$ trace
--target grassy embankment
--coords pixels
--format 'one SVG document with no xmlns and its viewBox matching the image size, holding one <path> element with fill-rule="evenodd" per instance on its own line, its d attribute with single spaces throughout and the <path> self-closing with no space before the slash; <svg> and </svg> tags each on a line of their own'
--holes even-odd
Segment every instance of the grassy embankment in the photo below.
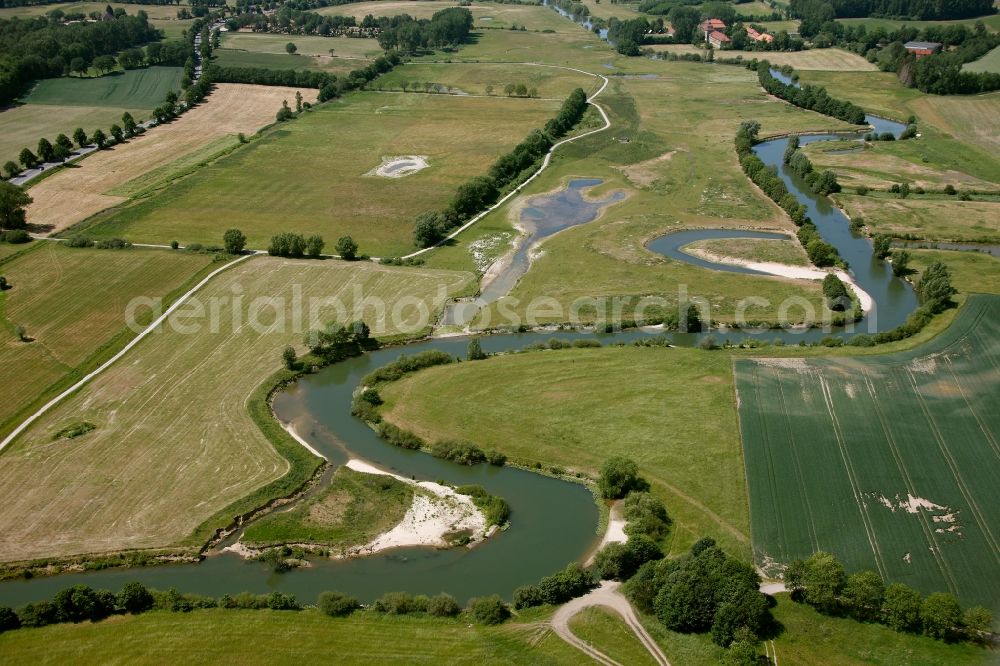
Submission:
<svg viewBox="0 0 1000 666">
<path fill-rule="evenodd" d="M 264 399 L 269 388 L 262 383 L 281 367 L 281 352 L 287 344 L 301 345 L 313 304 L 317 305 L 318 325 L 338 316 L 334 302 L 341 301 L 348 319 L 366 318 L 375 335 L 416 334 L 413 309 L 405 310 L 401 321 L 376 321 L 371 306 L 360 312 L 356 294 L 394 304 L 405 295 L 423 303 L 432 312 L 441 307 L 440 294 L 462 290 L 470 277 L 466 274 L 325 261 L 292 261 L 263 257 L 250 260 L 214 279 L 197 297 L 204 314 L 195 305 L 183 307 L 160 334 L 149 336 L 125 358 L 46 415 L 4 451 L 0 481 L 4 540 L 0 546 L 0 560 L 11 561 L 136 549 L 202 545 L 213 527 L 223 526 L 233 516 L 266 502 L 268 493 L 290 493 L 282 481 L 291 464 L 274 449 L 275 441 L 312 460 L 271 418 Z M 74 440 L 72 447 L 52 445 L 53 434 L 70 422 L 94 423 L 96 429 Z M 295 320 L 293 308 L 297 290 L 302 299 L 302 320 Z M 30 525 L 22 517 L 33 515 Z"/>
<path fill-rule="evenodd" d="M 797 241 L 787 240 L 743 239 L 715 239 L 694 242 L 684 247 L 684 251 L 701 250 L 722 257 L 728 257 L 756 262 L 774 262 L 792 265 L 809 265 L 808 257 L 802 247 Z"/>
<path fill-rule="evenodd" d="M 330 485 L 289 511 L 272 513 L 253 523 L 245 532 L 242 541 L 250 545 L 264 545 L 294 543 L 306 543 L 322 545 L 338 551 L 365 544 L 400 522 L 413 502 L 414 488 L 390 476 L 360 473 L 342 466 L 335 473 Z"/>
<path fill-rule="evenodd" d="M 284 231 L 323 235 L 329 246 L 341 235 L 352 235 L 363 252 L 379 256 L 404 254 L 413 249 L 413 220 L 418 212 L 442 208 L 462 182 L 486 169 L 485 165 L 520 142 L 531 129 L 544 123 L 557 109 L 560 103 L 541 100 L 500 100 L 394 93 L 360 92 L 321 106 L 294 121 L 271 128 L 260 138 L 223 157 L 165 191 L 101 217 L 87 232 L 97 236 L 120 236 L 151 242 L 167 242 L 178 237 L 188 242 L 217 242 L 224 230 L 235 225 L 246 233 L 249 247 L 265 248 L 273 234 Z M 365 176 L 388 156 L 426 155 L 430 167 L 405 179 Z M 215 202 L 211 208 L 204 207 L 205 200 Z"/>
<path fill-rule="evenodd" d="M 126 306 L 135 298 L 163 298 L 166 305 L 196 283 L 212 266 L 211 256 L 151 249 L 107 250 L 69 248 L 58 244 L 37 241 L 29 246 L 2 246 L 26 251 L 0 264 L 0 272 L 13 287 L 0 294 L 0 329 L 4 338 L 0 350 L 0 384 L 11 388 L 0 405 L 0 432 L 6 433 L 22 418 L 105 360 L 134 336 L 126 322 Z M 136 310 L 138 323 L 145 324 L 152 319 L 148 307 Z M 15 335 L 16 326 L 23 326 L 32 343 L 20 342 Z"/>
</svg>

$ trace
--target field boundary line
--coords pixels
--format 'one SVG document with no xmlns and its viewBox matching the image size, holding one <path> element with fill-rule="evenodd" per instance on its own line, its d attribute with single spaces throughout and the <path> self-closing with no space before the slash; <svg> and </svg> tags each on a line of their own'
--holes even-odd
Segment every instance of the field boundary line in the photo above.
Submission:
<svg viewBox="0 0 1000 666">
<path fill-rule="evenodd" d="M 500 208 L 517 195 L 543 172 L 550 165 L 553 154 L 562 145 L 579 140 L 597 133 L 605 131 L 611 127 L 611 122 L 605 110 L 594 101 L 608 86 L 609 80 L 603 75 L 590 72 L 572 67 L 530 62 L 525 63 L 512 63 L 528 66 L 548 67 L 573 71 L 601 79 L 603 83 L 594 93 L 587 98 L 587 102 L 599 112 L 605 123 L 602 127 L 571 137 L 563 139 L 554 144 L 546 154 L 539 168 L 526 180 L 490 207 L 481 212 L 437 243 L 404 256 L 400 259 L 411 259 L 443 246 L 471 227 L 489 214 Z M 378 259 L 372 258 L 373 262 Z"/>
<path fill-rule="evenodd" d="M 120 350 L 110 358 L 71 386 L 45 404 L 34 413 L 28 417 L 0 442 L 0 452 L 4 451 L 10 443 L 33 423 L 68 396 L 74 393 L 121 358 L 147 336 L 154 331 L 176 310 L 217 275 L 238 264 L 257 255 L 255 253 L 246 255 L 224 265 L 209 274 L 187 292 L 174 301 L 164 312 L 139 333 Z"/>
<path fill-rule="evenodd" d="M 879 403 L 875 386 L 866 370 L 862 368 L 861 374 L 870 396 L 873 409 L 909 495 L 917 497 L 916 488 L 905 465 L 904 459 L 896 444 Z M 958 586 L 950 567 L 938 548 L 930 525 L 927 524 L 927 513 L 918 511 L 918 521 L 924 533 L 926 541 L 933 556 L 952 593 L 957 594 Z"/>
<path fill-rule="evenodd" d="M 946 462 L 960 492 L 967 503 L 972 514 L 977 524 L 992 547 L 994 559 L 1000 564 L 1000 548 L 995 537 L 989 527 L 988 521 L 985 520 L 977 503 L 966 485 L 961 475 L 957 465 L 923 397 L 920 393 L 918 386 L 911 370 L 907 367 L 905 371 L 922 412 L 927 420 L 930 429 Z"/>
<path fill-rule="evenodd" d="M 889 578 L 879 550 L 877 540 L 860 491 L 857 482 L 850 459 L 844 446 L 842 430 L 839 421 L 836 416 L 833 403 L 826 380 L 820 375 L 820 389 L 834 429 L 835 440 L 840 451 L 856 503 L 858 507 L 875 559 L 876 565 L 883 580 L 888 580 Z"/>
</svg>

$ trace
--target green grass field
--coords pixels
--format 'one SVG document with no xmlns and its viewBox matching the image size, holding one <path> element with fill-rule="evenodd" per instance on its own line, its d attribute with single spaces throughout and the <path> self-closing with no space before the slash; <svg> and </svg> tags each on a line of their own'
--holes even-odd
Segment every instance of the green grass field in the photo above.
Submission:
<svg viewBox="0 0 1000 666">
<path fill-rule="evenodd" d="M 508 84 L 524 84 L 528 89 L 535 88 L 540 97 L 565 99 L 574 88 L 582 88 L 585 92 L 592 93 L 600 86 L 601 81 L 595 77 L 566 70 L 509 64 L 431 64 L 419 63 L 397 68 L 379 79 L 377 83 L 387 90 L 400 89 L 403 82 L 410 84 L 419 83 L 418 90 L 424 90 L 423 83 L 429 82 L 454 88 L 471 95 L 487 95 L 486 86 L 493 86 L 492 96 L 505 97 L 504 87 Z"/>
<path fill-rule="evenodd" d="M 684 251 L 701 250 L 722 257 L 729 257 L 757 262 L 774 262 L 793 265 L 809 265 L 808 257 L 799 242 L 791 240 L 733 239 L 715 239 L 695 242 L 684 247 Z"/>
<path fill-rule="evenodd" d="M 857 359 L 767 359 L 735 361 L 735 370 L 750 501 L 755 560 L 767 568 L 822 549 L 836 554 L 849 570 L 876 569 L 887 580 L 904 582 L 924 591 L 952 591 L 967 605 L 980 604 L 997 609 L 1000 598 L 1000 581 L 993 575 L 1000 560 L 996 529 L 1000 516 L 1000 487 L 994 482 L 1000 469 L 1000 420 L 993 406 L 1000 383 L 1000 297 L 970 297 L 950 328 L 927 344 L 903 353 Z"/>
<path fill-rule="evenodd" d="M 365 66 L 366 61 L 313 56 L 297 54 L 258 52 L 221 48 L 214 51 L 213 63 L 223 67 L 257 68 L 283 70 L 310 70 L 327 72 L 333 74 L 345 74 Z"/>
<path fill-rule="evenodd" d="M 394 664 L 437 663 L 471 665 L 501 663 L 579 666 L 586 658 L 548 629 L 551 607 L 521 611 L 516 618 L 495 628 L 472 624 L 464 617 L 450 619 L 358 613 L 348 618 L 331 619 L 310 608 L 299 612 L 211 609 L 180 613 L 157 611 L 135 616 L 117 616 L 98 623 L 60 624 L 37 629 L 23 629 L 0 634 L 0 650 L 9 664 L 105 664 L 121 662 L 126 654 L 129 664 L 161 664 L 166 661 L 209 662 L 231 661 L 252 666 L 326 660 L 334 653 L 338 663 L 356 664 L 379 663 Z M 786 595 L 778 595 L 773 614 L 784 630 L 769 647 L 781 665 L 808 666 L 819 663 L 835 666 L 892 666 L 985 665 L 995 660 L 995 652 L 965 643 L 950 644 L 927 637 L 896 632 L 884 626 L 821 615 L 807 605 L 791 602 Z M 575 634 L 624 664 L 650 664 L 648 654 L 617 617 L 592 608 L 570 621 Z M 680 634 L 664 630 L 657 621 L 646 618 L 645 624 L 673 664 L 688 666 L 717 666 L 724 653 L 706 634 Z"/>
<path fill-rule="evenodd" d="M 297 47 L 296 54 L 306 56 L 330 56 L 331 52 L 337 58 L 350 58 L 366 60 L 380 56 L 383 52 L 376 39 L 339 37 L 326 37 L 311 35 L 290 35 L 244 32 L 227 32 L 222 35 L 221 48 L 263 53 L 287 55 L 286 45 L 291 42 Z M 356 67 L 363 67 L 363 62 Z"/>
<path fill-rule="evenodd" d="M 103 106 L 107 107 L 151 109 L 161 104 L 169 91 L 180 91 L 183 68 L 169 67 L 151 67 L 144 69 L 139 69 L 93 78 L 65 77 L 40 80 L 22 100 L 28 104 L 42 104 L 62 106 Z"/>
<path fill-rule="evenodd" d="M 217 243 L 223 230 L 235 226 L 247 233 L 250 248 L 266 248 L 272 235 L 285 230 L 324 236 L 329 251 L 337 237 L 351 234 L 363 252 L 378 256 L 404 254 L 414 249 L 412 238 L 413 220 L 419 212 L 441 208 L 468 177 L 485 172 L 489 164 L 557 112 L 559 101 L 465 98 L 456 96 L 361 92 L 319 107 L 295 121 L 283 124 L 161 193 L 130 206 L 98 216 L 89 232 L 97 236 L 124 236 L 134 240 L 166 243 L 176 238 L 189 242 Z M 411 176 L 396 179 L 364 175 L 381 164 L 383 156 L 426 155 L 430 166 Z"/>
<path fill-rule="evenodd" d="M 414 492 L 411 486 L 389 476 L 366 474 L 342 466 L 335 473 L 331 484 L 318 493 L 289 511 L 272 513 L 251 524 L 242 537 L 243 543 L 264 545 L 294 543 L 307 543 L 325 545 L 336 551 L 365 544 L 400 522 L 412 504 Z"/>
<path fill-rule="evenodd" d="M 585 609 L 571 619 L 569 625 L 570 630 L 579 638 L 585 641 L 612 659 L 622 664 L 637 665 L 650 665 L 656 663 L 649 653 L 637 639 L 618 614 L 602 607 L 593 607 Z"/>
<path fill-rule="evenodd" d="M 670 553 L 681 553 L 703 535 L 713 535 L 732 553 L 749 557 L 748 520 L 731 373 L 727 356 L 688 349 L 605 349 L 529 353 L 497 357 L 485 361 L 428 369 L 386 386 L 381 393 L 386 402 L 385 418 L 430 440 L 455 439 L 472 441 L 484 448 L 495 448 L 514 458 L 596 474 L 604 460 L 613 454 L 633 457 L 656 492 L 663 498 L 674 523 L 667 547 Z M 476 407 L 468 410 L 454 410 L 456 400 Z M 611 400 L 615 406 L 613 418 L 607 410 Z"/>
<path fill-rule="evenodd" d="M 370 264 L 257 257 L 214 277 L 193 303 L 180 309 L 159 333 L 148 336 L 122 359 L 27 429 L 0 457 L 0 529 L 7 535 L 0 543 L 0 559 L 6 561 L 112 551 L 124 548 L 151 548 L 184 545 L 200 547 L 208 537 L 191 535 L 205 521 L 233 503 L 246 498 L 271 481 L 283 476 L 290 467 L 250 415 L 246 404 L 259 385 L 281 367 L 281 353 L 287 344 L 301 345 L 305 331 L 337 316 L 339 303 L 347 321 L 364 316 L 375 335 L 416 334 L 411 308 L 378 320 L 372 307 L 356 313 L 361 298 L 396 303 L 405 296 L 436 312 L 446 294 L 462 290 L 471 276 L 417 268 L 397 269 Z M 54 434 L 67 425 L 87 421 L 97 428 L 66 446 L 52 442 Z M 107 317 L 114 321 L 125 306 L 125 301 L 111 300 Z M 294 304 L 301 297 L 301 317 L 296 319 Z"/>
<path fill-rule="evenodd" d="M 963 70 L 977 72 L 987 72 L 1000 73 L 1000 46 L 993 49 L 985 55 L 979 59 L 970 63 L 966 63 L 963 67 Z"/>
<path fill-rule="evenodd" d="M 467 618 L 447 619 L 362 613 L 346 619 L 331 619 L 312 609 L 299 612 L 277 611 L 200 610 L 189 613 L 154 612 L 138 616 L 117 617 L 97 624 L 66 624 L 0 634 L 0 650 L 9 664 L 77 663 L 82 664 L 105 664 L 126 659 L 132 664 L 235 661 L 241 664 L 287 664 L 301 660 L 326 661 L 332 659 L 345 664 L 383 663 L 392 664 L 439 663 L 474 665 L 487 663 L 580 665 L 581 653 L 553 634 L 545 624 L 551 611 L 531 611 L 522 620 L 494 627 L 470 624 Z"/>
<path fill-rule="evenodd" d="M 164 297 L 191 280 L 211 263 L 211 258 L 205 255 L 139 248 L 121 251 L 69 248 L 57 243 L 35 242 L 30 251 L 4 263 L 0 269 L 13 287 L 0 295 L 0 325 L 4 339 L 0 349 L 0 383 L 13 388 L 0 403 L 0 431 L 6 431 L 25 408 L 55 394 L 54 387 L 64 388 L 67 381 L 96 364 L 95 360 L 107 355 L 110 348 L 122 345 L 133 335 L 126 329 L 125 308 L 131 299 L 138 297 Z M 27 344 L 16 340 L 13 328 L 22 325 L 35 341 Z"/>
</svg>

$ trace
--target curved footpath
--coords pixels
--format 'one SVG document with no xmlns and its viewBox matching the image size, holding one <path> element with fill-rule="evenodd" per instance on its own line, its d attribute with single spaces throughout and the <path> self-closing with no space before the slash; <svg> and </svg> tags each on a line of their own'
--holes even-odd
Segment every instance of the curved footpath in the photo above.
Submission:
<svg viewBox="0 0 1000 666">
<path fill-rule="evenodd" d="M 237 264 L 249 259 L 258 253 L 254 252 L 243 256 L 218 268 L 204 278 L 187 292 L 177 299 L 157 318 L 148 326 L 139 333 L 120 350 L 110 358 L 70 387 L 52 399 L 18 425 L 11 433 L 0 442 L 0 452 L 30 425 L 64 399 L 81 388 L 92 379 L 101 373 L 122 357 L 148 335 L 154 331 L 176 310 L 217 275 Z"/>
<path fill-rule="evenodd" d="M 670 666 L 670 662 L 652 637 L 641 623 L 627 599 L 619 592 L 620 582 L 604 581 L 599 586 L 586 595 L 574 599 L 560 607 L 552 617 L 551 624 L 553 631 L 564 640 L 580 650 L 596 661 L 607 666 L 621 666 L 621 665 L 573 634 L 569 627 L 569 621 L 577 614 L 587 608 L 598 606 L 608 608 L 620 615 L 627 626 L 660 666 Z"/>
<path fill-rule="evenodd" d="M 593 101 L 606 89 L 609 83 L 608 79 L 602 75 L 571 67 L 538 63 L 518 63 L 525 66 L 536 66 L 567 70 L 599 78 L 603 82 L 599 89 L 587 98 L 588 103 L 592 105 L 602 116 L 604 123 L 602 127 L 571 137 L 562 140 L 554 144 L 545 156 L 538 170 L 518 186 L 493 205 L 480 213 L 458 228 L 436 244 L 401 257 L 403 259 L 408 259 L 416 257 L 446 244 L 489 214 L 501 207 L 518 194 L 542 173 L 549 165 L 556 149 L 563 145 L 606 130 L 611 127 L 611 122 L 604 109 Z M 371 258 L 377 261 L 378 258 Z"/>
</svg>

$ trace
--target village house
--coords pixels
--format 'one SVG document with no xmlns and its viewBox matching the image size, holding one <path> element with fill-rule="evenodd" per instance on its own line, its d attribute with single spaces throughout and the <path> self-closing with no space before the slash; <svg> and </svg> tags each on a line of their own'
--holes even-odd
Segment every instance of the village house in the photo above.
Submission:
<svg viewBox="0 0 1000 666">
<path fill-rule="evenodd" d="M 911 41 L 904 44 L 904 48 L 909 52 L 914 54 L 918 59 L 925 56 L 937 53 L 941 50 L 943 44 L 935 42 Z"/>
<path fill-rule="evenodd" d="M 726 35 L 719 31 L 714 31 L 708 34 L 707 40 L 710 45 L 715 48 L 720 48 L 725 44 L 729 44 L 732 40 Z"/>
<path fill-rule="evenodd" d="M 727 28 L 725 22 L 720 19 L 716 19 L 707 19 L 700 24 L 699 25 L 699 29 L 703 32 L 705 41 L 708 41 L 710 34 L 714 31 L 723 31 Z"/>
<path fill-rule="evenodd" d="M 772 43 L 774 39 L 773 35 L 766 32 L 760 32 L 752 27 L 747 27 L 746 30 L 748 37 L 752 40 L 758 42 Z"/>
</svg>

